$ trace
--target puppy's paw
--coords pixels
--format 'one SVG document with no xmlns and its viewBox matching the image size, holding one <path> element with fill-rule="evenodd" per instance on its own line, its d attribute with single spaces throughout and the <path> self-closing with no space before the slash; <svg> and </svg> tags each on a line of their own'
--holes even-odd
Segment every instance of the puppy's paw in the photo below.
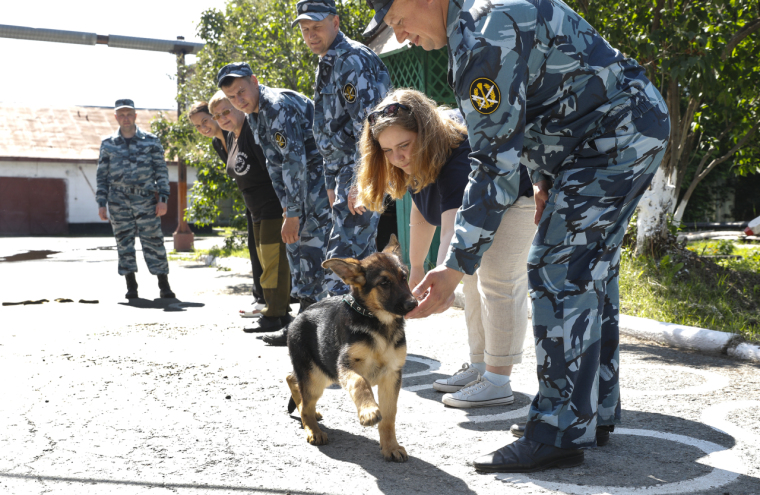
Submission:
<svg viewBox="0 0 760 495">
<path fill-rule="evenodd" d="M 307 430 L 307 440 L 310 444 L 315 445 L 326 445 L 328 442 L 328 438 L 327 434 L 320 430 Z"/>
<path fill-rule="evenodd" d="M 397 444 L 393 446 L 387 447 L 381 449 L 384 459 L 387 461 L 397 462 L 399 463 L 408 461 L 408 455 L 404 447 Z"/>
<path fill-rule="evenodd" d="M 361 425 L 366 427 L 373 426 L 377 424 L 381 421 L 382 417 L 379 408 L 376 406 L 369 406 L 362 409 L 359 413 L 359 420 Z"/>
</svg>

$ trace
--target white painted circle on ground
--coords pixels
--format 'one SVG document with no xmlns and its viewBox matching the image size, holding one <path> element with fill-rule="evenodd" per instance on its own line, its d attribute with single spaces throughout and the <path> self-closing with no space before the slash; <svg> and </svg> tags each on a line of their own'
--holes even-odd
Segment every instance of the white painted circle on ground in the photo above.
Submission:
<svg viewBox="0 0 760 495">
<path fill-rule="evenodd" d="M 733 481 L 741 475 L 746 474 L 746 469 L 740 457 L 732 451 L 712 442 L 696 439 L 681 435 L 659 432 L 651 430 L 640 430 L 620 428 L 615 428 L 615 435 L 628 435 L 657 438 L 676 442 L 695 447 L 708 454 L 697 462 L 714 468 L 710 473 L 693 479 L 649 487 L 627 487 L 578 485 L 567 483 L 559 483 L 533 479 L 525 474 L 514 474 L 508 473 L 497 475 L 497 479 L 521 488 L 540 489 L 575 495 L 636 495 L 640 494 L 653 495 L 662 495 L 700 492 L 721 487 Z"/>
<path fill-rule="evenodd" d="M 728 386 L 730 382 L 728 378 L 713 372 L 679 366 L 667 365 L 669 366 L 645 365 L 638 364 L 624 366 L 623 370 L 653 370 L 655 369 L 687 374 L 693 374 L 705 378 L 705 382 L 699 385 L 679 389 L 667 390 L 636 390 L 628 388 L 623 388 L 621 394 L 627 396 L 678 395 L 687 395 L 706 394 L 719 390 Z"/>
<path fill-rule="evenodd" d="M 734 437 L 737 441 L 760 448 L 760 436 L 757 435 L 727 420 L 726 416 L 734 410 L 756 407 L 760 407 L 760 401 L 745 400 L 747 401 L 741 401 L 727 402 L 711 406 L 705 409 L 701 416 L 700 421 L 712 428 Z"/>
</svg>

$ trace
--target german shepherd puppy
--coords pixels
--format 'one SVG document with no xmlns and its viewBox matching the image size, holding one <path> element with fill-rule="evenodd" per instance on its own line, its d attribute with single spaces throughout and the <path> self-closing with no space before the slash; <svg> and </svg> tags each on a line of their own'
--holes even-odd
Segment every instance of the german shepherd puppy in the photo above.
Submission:
<svg viewBox="0 0 760 495">
<path fill-rule="evenodd" d="M 400 258 L 400 246 L 395 236 L 391 236 L 391 240 L 383 252 L 373 254 L 363 260 L 333 258 L 324 262 L 323 267 L 333 270 L 351 289 L 351 295 L 330 297 L 312 305 L 290 324 L 287 342 L 294 371 L 286 378 L 292 395 L 288 408 L 291 413 L 297 406 L 309 444 L 320 445 L 328 443 L 327 434 L 320 430 L 317 422 L 322 416 L 316 409 L 316 404 L 326 386 L 338 382 L 349 394 L 356 406 L 360 423 L 364 426 L 379 425 L 380 445 L 383 456 L 387 461 L 404 462 L 409 458 L 404 448 L 398 444 L 395 431 L 395 416 L 406 356 L 405 315 L 418 305 L 408 286 L 408 270 Z M 379 404 L 375 400 L 372 388 L 377 384 Z"/>
</svg>

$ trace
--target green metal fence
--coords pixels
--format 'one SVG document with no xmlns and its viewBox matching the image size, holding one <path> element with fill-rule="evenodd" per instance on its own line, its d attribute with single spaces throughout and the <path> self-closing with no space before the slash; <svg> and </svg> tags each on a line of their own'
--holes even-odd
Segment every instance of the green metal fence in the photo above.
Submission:
<svg viewBox="0 0 760 495">
<path fill-rule="evenodd" d="M 410 87 L 421 91 L 440 104 L 445 104 L 454 107 L 456 103 L 454 95 L 447 82 L 448 57 L 446 48 L 434 51 L 428 52 L 419 47 L 410 47 L 397 52 L 386 55 L 379 55 L 389 70 L 394 88 Z M 404 262 L 409 264 L 409 254 L 410 216 L 412 201 L 411 196 L 407 193 L 404 198 L 396 202 L 397 224 L 399 241 L 402 247 Z M 437 257 L 440 241 L 440 228 L 437 228 L 425 263 L 426 271 L 436 265 Z"/>
</svg>

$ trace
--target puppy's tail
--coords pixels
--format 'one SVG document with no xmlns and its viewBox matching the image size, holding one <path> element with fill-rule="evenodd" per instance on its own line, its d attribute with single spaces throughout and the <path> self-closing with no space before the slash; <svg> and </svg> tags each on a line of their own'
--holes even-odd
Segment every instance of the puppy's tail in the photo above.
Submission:
<svg viewBox="0 0 760 495">
<path fill-rule="evenodd" d="M 296 408 L 296 404 L 292 396 L 291 396 L 289 400 L 287 408 L 289 414 L 293 413 L 293 412 Z"/>
</svg>

